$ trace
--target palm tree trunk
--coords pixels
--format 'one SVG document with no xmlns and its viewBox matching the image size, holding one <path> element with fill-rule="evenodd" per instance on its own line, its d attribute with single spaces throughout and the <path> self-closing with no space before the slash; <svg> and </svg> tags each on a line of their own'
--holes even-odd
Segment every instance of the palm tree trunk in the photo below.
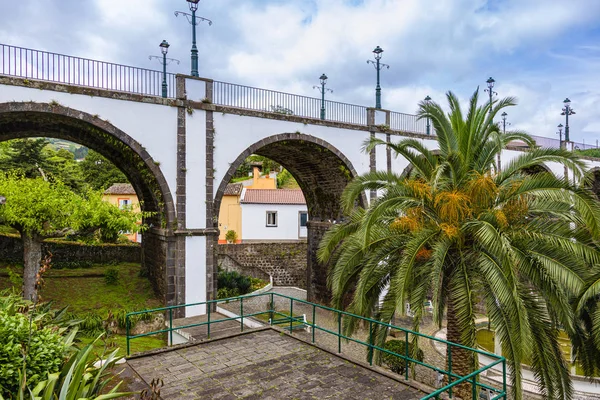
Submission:
<svg viewBox="0 0 600 400">
<path fill-rule="evenodd" d="M 38 278 L 37 276 L 39 271 L 42 257 L 42 240 L 36 235 L 32 235 L 22 232 L 21 235 L 23 243 L 24 251 L 23 296 L 24 298 L 35 302 L 37 299 L 37 294 L 36 285 Z"/>
<path fill-rule="evenodd" d="M 473 353 L 469 351 L 457 348 L 450 345 L 447 354 L 447 370 L 448 370 L 451 358 L 452 373 L 461 376 L 465 376 L 472 372 L 473 358 Z M 447 341 L 458 344 L 462 344 L 461 338 L 461 334 L 458 323 L 455 306 L 451 294 L 448 299 L 447 310 Z M 472 385 L 467 383 L 458 385 L 453 387 L 453 395 L 457 396 L 463 399 L 472 399 Z M 456 377 L 451 380 L 456 380 Z"/>
</svg>

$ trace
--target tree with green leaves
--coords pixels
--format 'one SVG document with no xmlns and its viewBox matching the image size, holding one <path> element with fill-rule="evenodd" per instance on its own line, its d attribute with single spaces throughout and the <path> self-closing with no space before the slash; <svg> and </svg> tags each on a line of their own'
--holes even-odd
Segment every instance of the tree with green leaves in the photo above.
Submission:
<svg viewBox="0 0 600 400">
<path fill-rule="evenodd" d="M 17 172 L 29 178 L 41 176 L 54 171 L 54 167 L 53 162 L 48 159 L 48 154 L 44 151 L 49 142 L 43 138 L 36 138 L 34 139 L 16 139 L 5 142 L 0 149 L 0 170 Z"/>
<path fill-rule="evenodd" d="M 106 189 L 115 183 L 129 182 L 126 177 L 114 164 L 98 153 L 92 150 L 90 150 L 84 160 L 78 163 L 84 181 L 94 190 Z"/>
<path fill-rule="evenodd" d="M 5 205 L 0 206 L 0 221 L 16 230 L 20 233 L 24 249 L 23 296 L 27 299 L 36 299 L 36 283 L 39 279 L 38 274 L 42 257 L 42 243 L 45 238 L 60 237 L 82 231 L 87 232 L 101 228 L 106 231 L 104 235 L 113 238 L 121 231 L 137 231 L 141 228 L 137 223 L 141 214 L 128 210 L 121 210 L 116 206 L 102 201 L 101 192 L 89 192 L 85 196 L 74 193 L 60 181 L 50 182 L 42 178 L 27 178 L 13 174 L 0 175 L 0 192 L 6 199 Z"/>
<path fill-rule="evenodd" d="M 449 91 L 447 97 L 450 111 L 446 114 L 438 103 L 420 102 L 419 117 L 432 120 L 439 151 L 431 151 L 419 140 L 410 138 L 388 145 L 394 152 L 408 160 L 414 169 L 408 177 L 389 172 L 372 172 L 357 178 L 348 185 L 342 196 L 343 207 L 349 215 L 348 221 L 334 226 L 324 237 L 318 252 L 320 261 L 330 265 L 328 280 L 335 307 L 344 307 L 347 293 L 353 293 L 349 311 L 389 323 L 396 312 L 404 312 L 406 302 L 415 315 L 413 329 L 418 330 L 428 296 L 432 296 L 434 322 L 440 327 L 446 321 L 448 341 L 476 348 L 475 305 L 483 303 L 500 342 L 509 367 L 513 398 L 522 399 L 522 363 L 528 360 L 545 398 L 568 399 L 572 397 L 572 386 L 568 366 L 558 340 L 559 328 L 565 331 L 573 343 L 577 359 L 583 359 L 586 375 L 599 372 L 600 357 L 593 359 L 600 347 L 600 311 L 588 305 L 597 300 L 600 293 L 600 253 L 597 245 L 600 238 L 600 205 L 592 193 L 540 168 L 546 163 L 558 163 L 568 168 L 577 179 L 583 177 L 586 166 L 577 155 L 560 149 L 541 149 L 523 132 L 501 132 L 492 120 L 503 108 L 515 105 L 513 97 L 478 106 L 478 92 L 473 93 L 465 115 L 455 95 Z M 478 368 L 478 359 L 471 351 L 452 351 L 453 373 L 464 376 Z M 500 173 L 495 165 L 497 155 L 515 139 L 527 143 L 531 149 L 503 165 Z M 371 189 L 382 193 L 367 209 L 355 208 L 360 196 Z M 387 330 L 376 327 L 373 332 L 379 343 L 384 343 Z M 366 143 L 366 151 L 386 143 L 376 139 Z M 470 395 L 469 388 L 457 387 L 455 393 L 464 398 Z M 345 327 L 349 334 L 358 326 L 351 320 Z M 583 304 L 578 308 L 573 306 L 578 297 Z M 579 317 L 586 314 L 587 326 Z"/>
<path fill-rule="evenodd" d="M 62 148 L 55 150 L 47 139 L 43 138 L 28 138 L 26 139 L 16 139 L 3 142 L 0 148 L 0 170 L 7 172 L 14 172 L 23 175 L 28 178 L 41 177 L 51 180 L 60 180 L 75 191 L 84 191 L 84 184 L 80 168 L 75 160 L 73 153 L 66 149 Z"/>
</svg>

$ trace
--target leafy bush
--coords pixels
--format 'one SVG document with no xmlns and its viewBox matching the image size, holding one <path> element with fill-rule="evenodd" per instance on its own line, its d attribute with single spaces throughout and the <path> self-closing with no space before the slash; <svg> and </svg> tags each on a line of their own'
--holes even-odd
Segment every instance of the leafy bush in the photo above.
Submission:
<svg viewBox="0 0 600 400">
<path fill-rule="evenodd" d="M 226 233 L 225 238 L 227 242 L 235 243 L 237 239 L 237 234 L 235 230 L 228 230 Z"/>
<path fill-rule="evenodd" d="M 242 275 L 235 271 L 228 271 L 220 270 L 218 274 L 217 281 L 218 288 L 217 297 L 220 298 L 233 297 L 249 293 L 252 284 L 250 278 Z M 225 297 L 220 297 L 219 293 L 220 293 Z M 227 290 L 220 290 L 225 289 Z"/>
<path fill-rule="evenodd" d="M 37 383 L 46 378 L 48 373 L 53 373 L 59 371 L 63 363 L 63 358 L 69 345 L 64 342 L 60 331 L 54 326 L 43 326 L 43 320 L 40 316 L 21 314 L 18 309 L 0 309 L 0 395 L 8 396 L 19 391 L 19 374 L 23 367 L 23 353 L 26 352 L 26 365 L 27 383 L 33 388 Z"/>
<path fill-rule="evenodd" d="M 125 309 L 120 309 L 115 312 L 114 316 L 114 320 L 119 328 L 126 329 L 126 324 L 127 320 L 126 317 L 127 313 L 132 312 Z M 129 317 L 130 329 L 134 328 L 140 320 L 146 322 L 151 321 L 153 317 L 153 313 L 145 313 L 143 314 L 136 314 Z"/>
<path fill-rule="evenodd" d="M 383 353 L 382 356 L 383 363 L 387 365 L 392 371 L 399 374 L 405 374 L 406 361 L 402 358 L 388 353 Z M 390 340 L 385 343 L 383 348 L 387 350 L 401 355 L 405 355 L 406 349 L 406 342 L 401 340 Z M 412 343 L 409 343 L 408 348 L 408 353 L 410 357 L 419 361 L 423 361 L 424 357 L 423 349 L 417 348 L 415 353 Z M 408 361 L 408 367 L 412 364 Z"/>
<path fill-rule="evenodd" d="M 118 383 L 115 387 L 105 394 L 101 394 L 111 378 L 107 371 L 113 368 L 120 357 L 116 356 L 118 349 L 107 355 L 96 356 L 91 343 L 75 353 L 64 363 L 59 371 L 45 375 L 46 379 L 34 386 L 30 384 L 31 376 L 19 374 L 19 378 L 14 384 L 20 388 L 15 390 L 16 398 L 22 399 L 26 398 L 23 382 L 27 382 L 27 386 L 31 393 L 32 398 L 41 400 L 68 399 L 92 399 L 96 400 L 117 398 L 131 395 L 132 393 L 117 392 L 122 382 Z M 99 357 L 107 358 L 98 367 L 94 365 L 99 361 Z M 93 342 L 99 341 L 100 337 Z"/>
<path fill-rule="evenodd" d="M 104 275 L 105 283 L 108 285 L 114 285 L 118 284 L 119 280 L 119 273 L 118 269 L 114 268 L 109 268 L 105 270 Z"/>
<path fill-rule="evenodd" d="M 104 331 L 104 318 L 100 315 L 94 312 L 89 312 L 80 316 L 81 320 L 79 326 L 81 331 L 86 334 L 90 335 L 94 335 Z"/>
</svg>

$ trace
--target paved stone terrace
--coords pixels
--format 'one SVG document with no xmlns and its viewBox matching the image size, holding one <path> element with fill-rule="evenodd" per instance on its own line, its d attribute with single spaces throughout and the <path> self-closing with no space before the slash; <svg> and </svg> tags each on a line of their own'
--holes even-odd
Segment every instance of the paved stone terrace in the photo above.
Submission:
<svg viewBox="0 0 600 400">
<path fill-rule="evenodd" d="M 369 369 L 357 365 L 271 329 L 205 343 L 169 352 L 128 360 L 129 365 L 148 383 L 154 378 L 162 378 L 165 384 L 160 393 L 163 399 L 387 399 L 408 400 L 419 399 L 425 395 L 419 391 Z"/>
</svg>

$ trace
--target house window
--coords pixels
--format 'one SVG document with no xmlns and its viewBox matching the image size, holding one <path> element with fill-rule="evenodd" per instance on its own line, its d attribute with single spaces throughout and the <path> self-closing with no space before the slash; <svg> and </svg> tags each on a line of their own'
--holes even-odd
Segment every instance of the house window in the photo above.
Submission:
<svg viewBox="0 0 600 400">
<path fill-rule="evenodd" d="M 267 211 L 266 214 L 266 226 L 269 227 L 276 227 L 277 225 L 277 211 Z"/>
<path fill-rule="evenodd" d="M 131 200 L 129 199 L 120 199 L 118 200 L 119 204 L 119 208 L 122 209 L 129 208 L 127 207 L 131 206 Z"/>
<path fill-rule="evenodd" d="M 307 226 L 308 214 L 307 212 L 300 212 L 300 227 L 304 227 L 303 228 Z"/>
</svg>

